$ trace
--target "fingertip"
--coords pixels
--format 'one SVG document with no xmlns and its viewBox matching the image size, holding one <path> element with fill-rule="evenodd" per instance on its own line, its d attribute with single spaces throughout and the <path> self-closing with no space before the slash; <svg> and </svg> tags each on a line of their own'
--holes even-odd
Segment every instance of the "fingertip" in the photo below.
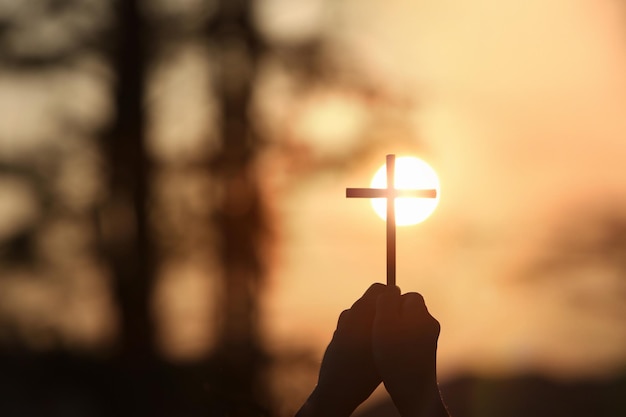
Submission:
<svg viewBox="0 0 626 417">
<path fill-rule="evenodd" d="M 408 311 L 406 310 L 419 311 L 428 311 L 425 302 L 424 298 L 421 294 L 414 292 L 410 292 L 402 295 L 403 301 L 402 306 L 403 304 L 403 310 Z"/>
<path fill-rule="evenodd" d="M 369 296 L 373 294 L 378 294 L 382 293 L 385 289 L 387 287 L 383 284 L 377 282 L 370 285 L 363 295 L 362 298 L 368 297 Z"/>
<path fill-rule="evenodd" d="M 366 294 L 369 293 L 381 294 L 382 293 L 387 289 L 387 286 L 381 283 L 377 282 L 371 285 L 366 292 Z"/>
<path fill-rule="evenodd" d="M 424 303 L 424 298 L 422 294 L 415 292 L 409 292 L 401 296 L 407 300 L 412 300 L 412 302 L 417 302 Z"/>
<path fill-rule="evenodd" d="M 369 304 L 373 302 L 385 291 L 386 287 L 383 283 L 374 283 L 366 290 L 362 297 L 353 304 L 353 308 L 365 304 Z"/>
<path fill-rule="evenodd" d="M 344 310 L 341 312 L 337 321 L 337 325 L 336 327 L 338 328 L 344 324 L 347 321 L 350 314 L 350 310 L 346 309 L 348 310 Z"/>
</svg>

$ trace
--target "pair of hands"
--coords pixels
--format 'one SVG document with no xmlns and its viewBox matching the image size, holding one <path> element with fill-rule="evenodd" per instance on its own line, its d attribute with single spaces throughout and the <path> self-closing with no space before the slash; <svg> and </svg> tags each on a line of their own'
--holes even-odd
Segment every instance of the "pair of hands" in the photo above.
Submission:
<svg viewBox="0 0 626 417">
<path fill-rule="evenodd" d="M 317 386 L 297 416 L 302 417 L 314 416 L 347 417 L 383 382 L 393 401 L 402 416 L 448 416 L 439 394 L 436 378 L 436 351 L 440 325 L 429 313 L 421 295 L 414 293 L 401 294 L 397 287 L 391 288 L 377 282 L 371 286 L 362 297 L 340 315 L 337 328 L 323 358 Z"/>
</svg>

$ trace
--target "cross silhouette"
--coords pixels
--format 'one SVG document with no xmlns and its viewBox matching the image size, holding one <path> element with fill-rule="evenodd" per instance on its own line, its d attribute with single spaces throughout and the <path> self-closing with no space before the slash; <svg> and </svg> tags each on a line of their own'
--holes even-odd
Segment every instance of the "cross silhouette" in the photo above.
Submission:
<svg viewBox="0 0 626 417">
<path fill-rule="evenodd" d="M 395 209 L 395 199 L 403 197 L 406 198 L 437 198 L 437 189 L 395 189 L 395 154 L 386 155 L 386 172 L 387 188 L 346 188 L 346 198 L 387 198 L 386 230 L 387 248 L 387 286 L 396 286 L 396 232 Z"/>
</svg>

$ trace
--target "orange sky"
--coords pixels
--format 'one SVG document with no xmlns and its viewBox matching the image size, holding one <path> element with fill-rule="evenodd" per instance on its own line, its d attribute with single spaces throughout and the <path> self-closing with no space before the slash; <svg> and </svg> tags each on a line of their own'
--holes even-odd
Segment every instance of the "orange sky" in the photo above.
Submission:
<svg viewBox="0 0 626 417">
<path fill-rule="evenodd" d="M 623 277 L 607 266 L 581 259 L 579 266 L 558 272 L 558 279 L 532 271 L 540 260 L 554 256 L 560 230 L 577 227 L 579 214 L 594 207 L 624 212 L 626 205 L 626 176 L 622 167 L 626 156 L 626 13 L 618 0 L 427 0 L 369 0 L 315 1 L 269 0 L 257 3 L 262 28 L 274 40 L 305 39 L 321 31 L 344 46 L 382 87 L 415 102 L 411 122 L 416 153 L 438 170 L 442 187 L 440 207 L 426 223 L 398 231 L 398 284 L 406 291 L 422 291 L 432 312 L 442 323 L 440 362 L 443 373 L 467 369 L 493 373 L 537 369 L 561 376 L 612 372 L 626 362 L 626 307 Z M 268 337 L 273 343 L 313 345 L 321 354 L 332 333 L 337 316 L 374 281 L 384 280 L 384 226 L 365 201 L 345 200 L 345 187 L 366 186 L 387 153 L 407 151 L 390 138 L 385 146 L 349 171 L 314 176 L 275 202 L 280 219 L 279 262 L 271 278 L 267 306 Z M 83 71 L 60 69 L 46 75 L 1 74 L 0 110 L 12 116 L 0 123 L 0 153 L 7 158 L 73 145 L 67 136 L 64 114 L 76 114 L 90 126 L 98 126 L 110 118 L 109 87 L 99 74 L 104 64 L 86 57 Z M 212 67 L 203 43 L 188 41 L 155 68 L 147 99 L 151 110 L 150 154 L 161 162 L 211 152 L 216 105 L 200 93 L 209 91 Z M 356 97 L 323 89 L 309 99 L 287 105 L 278 99 L 261 120 L 271 126 L 273 117 L 289 119 L 294 130 L 308 133 L 306 144 L 322 155 L 342 155 L 354 148 L 368 127 L 368 108 Z M 156 297 L 169 339 L 197 353 L 205 350 L 212 341 L 198 338 L 212 314 L 205 303 L 213 289 L 193 260 L 166 269 Z M 25 185 L 4 179 L 0 209 L 0 235 L 7 235 L 38 217 L 36 202 Z M 98 163 L 87 149 L 84 163 L 64 165 L 68 185 L 61 190 L 81 211 L 98 193 Z M 80 296 L 68 318 L 83 317 L 86 339 L 107 320 L 81 314 L 103 301 L 95 269 L 88 288 L 92 298 Z M 290 87 L 286 76 L 263 74 L 261 86 L 271 98 L 280 98 Z M 13 298 L 16 312 L 23 281 L 19 277 L 3 285 L 5 299 Z M 173 180 L 176 200 L 181 194 L 204 197 L 201 185 L 186 182 L 186 189 Z M 35 295 L 58 302 L 63 299 L 44 289 Z M 597 231 L 591 223 L 588 230 L 579 225 L 585 238 L 592 239 Z M 59 233 L 63 248 L 70 252 L 66 234 Z M 71 330 L 80 327 L 68 319 L 61 324 Z M 164 2 L 184 9 L 183 2 Z M 33 306 L 45 305 L 38 298 Z"/>
<path fill-rule="evenodd" d="M 424 224 L 398 231 L 398 284 L 405 290 L 421 291 L 443 327 L 440 345 L 440 361 L 443 372 L 466 369 L 490 372 L 504 372 L 537 369 L 559 375 L 608 373 L 626 361 L 626 303 L 614 296 L 615 287 L 623 288 L 623 279 L 597 265 L 565 274 L 567 279 L 538 284 L 523 273 L 550 250 L 555 230 L 586 206 L 626 206 L 626 175 L 622 174 L 626 151 L 626 27 L 622 5 L 615 1 L 407 1 L 350 1 L 334 17 L 342 21 L 334 35 L 371 62 L 375 75 L 393 83 L 420 103 L 415 109 L 415 131 L 427 150 L 425 157 L 438 171 L 443 185 L 440 206 L 434 216 Z M 275 276 L 268 311 L 274 340 L 300 339 L 304 343 L 314 339 L 320 351 L 330 337 L 337 316 L 373 281 L 384 280 L 384 227 L 366 203 L 345 200 L 344 188 L 367 184 L 387 151 L 395 152 L 392 140 L 377 161 L 369 161 L 357 172 L 317 178 L 289 196 L 281 207 L 286 236 L 281 248 L 284 262 Z M 569 299 L 581 296 L 609 306 L 610 313 L 574 306 Z"/>
</svg>

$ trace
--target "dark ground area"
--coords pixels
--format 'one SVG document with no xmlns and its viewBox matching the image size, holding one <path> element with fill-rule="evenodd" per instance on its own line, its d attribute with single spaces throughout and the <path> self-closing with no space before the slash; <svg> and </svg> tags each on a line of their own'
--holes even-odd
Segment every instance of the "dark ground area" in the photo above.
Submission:
<svg viewBox="0 0 626 417">
<path fill-rule="evenodd" d="M 108 360 L 96 360 L 92 358 L 72 356 L 59 353 L 34 356 L 20 353 L 16 354 L 3 354 L 0 359 L 0 416 L 7 417 L 29 416 L 62 417 L 87 416 L 91 417 L 128 416 L 200 416 L 219 415 L 215 410 L 211 410 L 211 398 L 207 389 L 205 376 L 209 371 L 209 364 L 170 365 L 163 363 L 130 364 Z"/>
<path fill-rule="evenodd" d="M 220 397 L 216 383 L 211 390 L 209 377 L 219 366 L 209 363 L 190 363 L 186 365 L 175 365 L 163 363 L 130 363 L 58 353 L 43 354 L 4 353 L 0 357 L 0 417 L 32 416 L 51 417 L 167 416 L 190 417 L 225 416 L 237 400 Z M 531 375 L 517 378 L 491 379 L 472 377 L 459 378 L 442 385 L 442 391 L 453 417 L 584 417 L 626 417 L 626 372 L 617 377 L 601 380 L 557 381 Z M 389 416 L 397 415 L 391 404 L 382 402 L 361 413 L 358 417 Z M 244 415 L 258 415 L 254 408 L 244 406 Z"/>
<path fill-rule="evenodd" d="M 450 412 L 453 417 L 626 417 L 626 372 L 621 375 L 601 380 L 558 381 L 535 375 L 530 375 L 511 378 L 483 378 L 468 376 L 455 379 L 441 385 L 442 394 Z M 381 401 L 362 413 L 357 417 L 395 417 L 399 415 L 390 401 Z"/>
<path fill-rule="evenodd" d="M 517 378 L 499 379 L 488 379 L 466 378 L 458 379 L 444 386 L 444 394 L 451 412 L 455 415 L 471 417 L 476 416 L 502 416 L 517 417 L 528 416 L 543 417 L 553 416 L 622 417 L 626 416 L 626 373 L 621 376 L 603 380 L 558 381 L 531 375 Z"/>
</svg>

